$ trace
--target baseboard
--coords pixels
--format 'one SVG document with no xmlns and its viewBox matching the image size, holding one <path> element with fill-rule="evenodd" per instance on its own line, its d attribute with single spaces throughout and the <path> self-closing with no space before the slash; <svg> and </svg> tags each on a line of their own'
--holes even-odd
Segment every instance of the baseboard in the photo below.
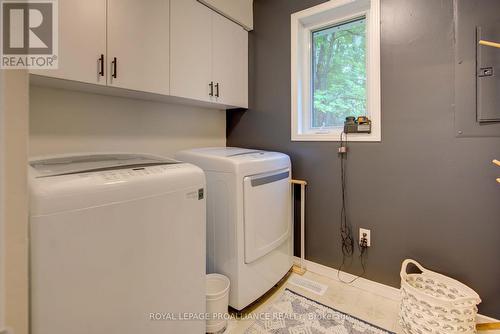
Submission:
<svg viewBox="0 0 500 334">
<path fill-rule="evenodd" d="M 380 283 L 363 278 L 359 278 L 350 285 L 358 288 L 395 301 L 400 301 L 400 290 L 396 288 Z M 306 270 L 319 275 L 324 276 L 335 281 L 339 281 L 338 276 L 338 270 L 334 268 L 328 267 L 305 259 L 304 264 Z M 477 323 L 495 322 L 499 322 L 499 320 L 479 314 L 477 314 Z M 341 271 L 340 270 L 340 275 L 343 280 L 349 281 L 355 278 L 357 276 Z M 294 256 L 294 264 L 300 265 L 300 258 Z"/>
<path fill-rule="evenodd" d="M 383 284 L 363 278 L 359 278 L 350 285 L 358 288 L 378 295 L 392 300 L 399 301 L 400 299 L 400 293 L 399 289 Z M 356 276 L 342 271 L 339 273 L 337 269 L 332 268 L 311 261 L 305 260 L 304 263 L 306 270 L 339 282 L 338 274 L 345 281 L 350 281 L 357 277 Z M 294 257 L 294 263 L 300 266 L 300 258 Z"/>
</svg>

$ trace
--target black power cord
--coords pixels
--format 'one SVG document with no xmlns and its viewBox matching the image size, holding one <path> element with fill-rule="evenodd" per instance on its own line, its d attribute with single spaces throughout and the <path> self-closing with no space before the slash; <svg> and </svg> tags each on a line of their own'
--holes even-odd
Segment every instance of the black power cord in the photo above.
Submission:
<svg viewBox="0 0 500 334">
<path fill-rule="evenodd" d="M 347 135 L 343 131 L 340 135 L 340 145 L 339 152 L 340 156 L 341 172 L 341 197 L 342 201 L 341 216 L 341 228 L 342 248 L 342 252 L 344 256 L 352 256 L 354 249 L 354 241 L 352 235 L 352 230 L 350 225 L 348 221 L 346 205 L 346 183 L 345 162 L 347 158 Z M 344 134 L 345 136 L 345 142 L 344 139 Z"/>
<path fill-rule="evenodd" d="M 366 237 L 363 235 L 363 243 L 358 243 L 358 247 L 360 252 L 360 261 L 363 271 L 361 275 L 356 277 L 349 281 L 342 280 L 340 276 L 341 269 L 345 266 L 346 257 L 351 257 L 354 253 L 354 240 L 352 234 L 352 228 L 349 222 L 346 205 L 346 163 L 348 147 L 347 146 L 347 133 L 342 132 L 340 135 L 340 145 L 339 150 L 341 169 L 341 193 L 342 203 L 340 219 L 341 219 L 341 225 L 340 229 L 342 242 L 342 263 L 338 270 L 337 274 L 338 280 L 349 285 L 366 274 L 365 258 L 364 256 L 367 251 L 368 247 L 366 243 Z"/>
</svg>

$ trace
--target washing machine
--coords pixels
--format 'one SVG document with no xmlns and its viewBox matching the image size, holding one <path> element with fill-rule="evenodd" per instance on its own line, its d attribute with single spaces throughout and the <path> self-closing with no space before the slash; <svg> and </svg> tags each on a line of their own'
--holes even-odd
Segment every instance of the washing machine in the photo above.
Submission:
<svg viewBox="0 0 500 334">
<path fill-rule="evenodd" d="M 30 161 L 30 277 L 31 334 L 70 334 L 205 333 L 205 322 L 189 317 L 178 318 L 181 313 L 203 314 L 205 310 L 206 224 L 205 178 L 202 170 L 193 165 L 148 155 L 124 154 L 93 154 L 52 157 Z"/>
<path fill-rule="evenodd" d="M 291 185 L 290 187 L 291 166 L 289 157 L 282 153 L 239 148 L 224 147 L 220 148 L 204 148 L 182 151 L 175 155 L 177 159 L 195 164 L 204 170 L 207 178 L 207 273 L 221 273 L 229 277 L 231 284 L 229 303 L 234 309 L 241 310 L 262 296 L 285 276 L 292 266 Z"/>
</svg>

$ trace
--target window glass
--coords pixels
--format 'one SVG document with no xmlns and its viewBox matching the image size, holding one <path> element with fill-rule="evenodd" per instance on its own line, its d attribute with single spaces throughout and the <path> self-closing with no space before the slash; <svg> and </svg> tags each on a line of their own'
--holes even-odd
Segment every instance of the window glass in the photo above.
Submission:
<svg viewBox="0 0 500 334">
<path fill-rule="evenodd" d="M 310 116 L 311 128 L 329 128 L 343 126 L 346 116 L 366 116 L 367 112 L 366 63 L 366 19 L 363 17 L 358 19 L 312 32 L 312 112 Z"/>
</svg>

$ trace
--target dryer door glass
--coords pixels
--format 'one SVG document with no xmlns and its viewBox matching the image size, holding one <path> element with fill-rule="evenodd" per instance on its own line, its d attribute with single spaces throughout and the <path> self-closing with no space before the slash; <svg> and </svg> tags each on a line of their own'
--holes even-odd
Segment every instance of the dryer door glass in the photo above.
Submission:
<svg viewBox="0 0 500 334">
<path fill-rule="evenodd" d="M 269 173 L 246 177 L 243 179 L 244 187 L 244 218 L 245 240 L 245 263 L 250 263 L 270 252 L 279 246 L 290 237 L 291 229 L 291 201 L 290 170 L 286 169 Z"/>
</svg>

